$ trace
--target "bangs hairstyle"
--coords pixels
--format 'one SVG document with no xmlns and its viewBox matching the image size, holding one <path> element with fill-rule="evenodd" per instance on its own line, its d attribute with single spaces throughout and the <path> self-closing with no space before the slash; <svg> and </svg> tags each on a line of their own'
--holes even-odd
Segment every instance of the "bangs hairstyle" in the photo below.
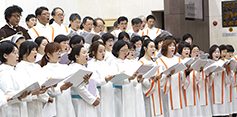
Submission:
<svg viewBox="0 0 237 117">
<path fill-rule="evenodd" d="M 226 45 L 223 44 L 219 46 L 220 52 L 223 50 L 227 50 L 227 49 Z"/>
<path fill-rule="evenodd" d="M 99 46 L 99 45 L 103 45 L 104 47 L 104 44 L 103 43 L 99 41 L 94 41 L 96 42 L 93 42 L 89 49 L 89 57 L 93 58 L 94 56 L 97 61 L 97 54 Z M 93 53 L 94 51 L 94 55 Z"/>
<path fill-rule="evenodd" d="M 105 42 L 112 38 L 114 41 L 114 36 L 110 33 L 106 33 L 102 35 L 102 38 L 105 45 L 107 43 Z"/>
<path fill-rule="evenodd" d="M 117 59 L 119 55 L 118 53 L 123 46 L 127 45 L 128 47 L 128 42 L 127 42 L 123 40 L 119 40 L 116 42 L 115 43 L 112 49 L 112 53 Z"/>
<path fill-rule="evenodd" d="M 209 59 L 213 59 L 212 54 L 214 53 L 217 48 L 218 48 L 220 47 L 216 45 L 212 45 L 209 50 Z M 219 50 L 220 52 L 220 49 Z"/>
<path fill-rule="evenodd" d="M 135 51 L 136 47 L 133 43 L 128 43 L 128 48 L 129 50 L 134 49 Z"/>
<path fill-rule="evenodd" d="M 181 55 L 184 47 L 188 47 L 190 50 L 191 52 L 191 47 L 189 43 L 182 41 L 184 42 L 179 43 L 178 48 L 178 53 Z M 189 54 L 190 54 L 190 53 L 189 52 Z"/>
<path fill-rule="evenodd" d="M 72 45 L 80 44 L 81 42 L 82 41 L 84 45 L 85 41 L 83 37 L 78 35 L 75 35 L 70 39 L 69 44 L 69 45 L 72 49 Z"/>
<path fill-rule="evenodd" d="M 27 58 L 33 49 L 34 48 L 36 48 L 36 51 L 38 49 L 38 45 L 34 42 L 28 41 L 26 41 L 22 43 L 21 44 L 19 48 L 19 63 L 22 59 L 23 61 L 23 57 L 25 54 Z"/>
<path fill-rule="evenodd" d="M 124 31 L 123 31 L 121 32 L 120 32 L 118 36 L 118 40 L 123 40 L 124 37 L 128 38 L 130 42 L 130 37 L 128 33 Z"/>
<path fill-rule="evenodd" d="M 95 35 L 92 39 L 92 41 L 91 39 L 92 43 L 99 40 L 100 39 L 103 41 L 102 37 L 98 36 L 100 35 Z"/>
<path fill-rule="evenodd" d="M 70 39 L 66 36 L 61 34 L 59 35 L 54 38 L 54 42 L 62 43 L 60 42 L 64 41 L 68 41 Z"/>
<path fill-rule="evenodd" d="M 61 48 L 60 44 L 56 42 L 50 42 L 52 43 L 48 43 L 46 46 L 44 51 L 45 53 L 40 62 L 40 66 L 42 67 L 46 65 L 47 65 L 47 64 L 49 61 L 49 56 L 48 58 L 47 54 L 52 54 L 56 51 L 60 50 Z"/>
<path fill-rule="evenodd" d="M 14 51 L 14 47 L 18 48 L 17 47 L 17 45 L 15 43 L 11 42 L 4 42 L 0 44 L 0 60 L 2 63 L 6 63 L 8 61 L 4 58 L 4 54 L 8 55 Z"/>
<path fill-rule="evenodd" d="M 68 59 L 71 61 L 77 62 L 76 61 L 75 55 L 81 56 L 80 55 L 81 48 L 85 47 L 84 46 L 80 44 L 75 46 L 72 48 L 71 54 L 70 52 L 68 55 Z"/>
<path fill-rule="evenodd" d="M 48 44 L 49 42 L 46 37 L 42 36 L 40 36 L 36 38 L 34 42 L 39 46 L 37 47 L 39 47 L 44 39 L 47 40 Z"/>
<path fill-rule="evenodd" d="M 227 52 L 234 52 L 234 49 L 232 45 L 226 45 L 227 49 Z"/>
<path fill-rule="evenodd" d="M 140 36 L 134 36 L 133 38 L 132 36 L 131 43 L 135 44 L 136 42 L 141 41 L 142 43 L 142 40 Z"/>
<path fill-rule="evenodd" d="M 191 38 L 192 42 L 193 40 L 193 38 L 191 34 L 187 33 L 188 34 L 183 35 L 182 40 L 183 38 L 183 42 L 184 41 L 189 38 Z"/>
<path fill-rule="evenodd" d="M 174 43 L 175 49 L 174 56 L 176 53 L 177 49 L 175 40 L 169 39 L 165 40 L 164 40 L 162 45 L 161 54 L 165 56 L 167 56 L 168 46 L 173 43 Z"/>
<path fill-rule="evenodd" d="M 148 48 L 149 43 L 152 42 L 154 43 L 153 40 L 149 39 L 146 39 L 142 45 L 139 57 L 139 61 L 145 54 L 145 50 L 144 47 Z M 153 60 L 153 59 L 152 58 L 152 60 Z"/>
</svg>

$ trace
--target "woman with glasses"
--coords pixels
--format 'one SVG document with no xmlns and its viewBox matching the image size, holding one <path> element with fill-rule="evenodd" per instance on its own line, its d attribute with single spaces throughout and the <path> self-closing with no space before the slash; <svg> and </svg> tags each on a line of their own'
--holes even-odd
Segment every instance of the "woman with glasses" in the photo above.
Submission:
<svg viewBox="0 0 237 117">
<path fill-rule="evenodd" d="M 130 106 L 125 106 L 126 101 L 124 100 L 128 99 L 127 101 L 132 98 L 127 97 L 129 96 L 134 97 L 134 93 L 133 90 L 129 90 L 128 88 L 123 89 L 125 84 L 133 83 L 133 79 L 135 83 L 136 81 L 135 79 L 137 75 L 136 69 L 133 71 L 136 73 L 127 73 L 133 77 L 114 83 L 114 96 L 115 104 L 114 102 L 115 108 L 115 113 L 116 117 L 133 117 L 135 114 L 135 109 L 134 104 L 128 105 Z M 112 54 L 116 57 L 110 64 L 111 74 L 118 74 L 124 72 L 126 73 L 127 72 L 129 68 L 125 59 L 127 58 L 129 49 L 128 48 L 128 42 L 121 40 L 120 40 L 116 42 L 113 47 Z M 125 95 L 129 93 L 130 91 L 131 95 Z"/>
<path fill-rule="evenodd" d="M 96 105 L 97 106 L 98 106 L 100 102 L 100 97 L 96 88 L 97 87 L 93 87 L 92 90 L 94 90 L 94 94 L 93 94 L 89 92 L 89 88 L 88 81 L 91 76 L 91 74 L 89 75 L 84 76 L 84 82 L 78 87 L 72 87 L 71 90 L 71 95 L 74 108 L 76 117 L 97 117 Z M 68 66 L 70 67 L 72 73 L 74 73 L 80 69 L 84 69 L 86 70 L 85 64 L 87 64 L 88 58 L 87 52 L 83 45 L 80 44 L 73 47 L 71 52 L 68 57 L 69 59 L 70 60 L 74 62 Z M 90 79 L 90 83 L 93 83 L 94 79 Z M 109 108 L 106 109 L 110 110 Z"/>
<path fill-rule="evenodd" d="M 55 101 L 52 104 L 48 103 L 47 104 L 49 108 L 50 109 L 45 108 L 44 111 L 45 112 L 50 112 L 51 110 L 51 113 L 43 113 L 46 115 L 50 116 L 65 117 L 69 116 L 70 117 L 75 117 L 75 114 L 72 102 L 71 101 L 71 88 L 69 88 L 73 85 L 69 82 L 65 83 L 64 84 L 63 81 L 56 85 L 56 87 L 52 88 L 48 88 L 50 89 L 48 91 L 51 96 L 55 97 Z M 60 61 L 62 52 L 62 49 L 59 43 L 55 42 L 50 42 L 52 43 L 48 43 L 45 48 L 45 53 L 40 63 L 41 68 L 42 67 L 44 75 L 45 73 L 47 79 L 54 78 L 64 78 L 70 75 L 71 74 L 70 69 L 67 65 L 57 63 Z"/>
</svg>

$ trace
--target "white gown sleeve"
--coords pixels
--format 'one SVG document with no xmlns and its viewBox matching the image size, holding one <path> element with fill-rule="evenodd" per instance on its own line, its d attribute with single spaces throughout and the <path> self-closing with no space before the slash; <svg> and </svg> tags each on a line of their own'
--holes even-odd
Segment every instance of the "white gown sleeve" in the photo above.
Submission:
<svg viewBox="0 0 237 117">
<path fill-rule="evenodd" d="M 0 89 L 0 109 L 5 106 L 7 105 L 7 100 L 5 96 L 3 91 Z"/>
</svg>

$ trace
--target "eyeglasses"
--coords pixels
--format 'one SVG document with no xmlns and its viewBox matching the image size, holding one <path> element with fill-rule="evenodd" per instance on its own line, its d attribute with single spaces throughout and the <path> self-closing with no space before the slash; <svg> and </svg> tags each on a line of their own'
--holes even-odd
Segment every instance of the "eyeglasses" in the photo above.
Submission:
<svg viewBox="0 0 237 117">
<path fill-rule="evenodd" d="M 90 27 L 94 27 L 93 26 L 92 24 L 88 25 L 90 24 L 86 24 L 86 26 Z"/>
<path fill-rule="evenodd" d="M 51 14 L 47 12 L 45 13 L 40 14 L 46 16 L 49 15 Z"/>
<path fill-rule="evenodd" d="M 17 20 L 17 18 L 21 18 L 21 15 L 10 15 L 16 18 Z"/>
<path fill-rule="evenodd" d="M 57 50 L 59 51 L 56 51 L 53 53 L 60 54 L 62 53 L 62 50 Z"/>
<path fill-rule="evenodd" d="M 194 53 L 199 53 L 201 51 L 191 51 Z"/>
<path fill-rule="evenodd" d="M 65 14 L 57 14 L 58 17 L 62 17 L 63 16 L 64 18 Z"/>
<path fill-rule="evenodd" d="M 110 42 L 114 42 L 114 40 L 107 40 L 107 42 L 112 43 Z"/>
<path fill-rule="evenodd" d="M 122 23 L 119 25 L 127 25 L 127 23 Z"/>
<path fill-rule="evenodd" d="M 124 52 L 128 52 L 128 49 L 123 49 L 125 50 L 121 50 L 119 51 L 126 53 Z"/>
<path fill-rule="evenodd" d="M 81 24 L 81 22 L 73 22 L 76 24 Z"/>
<path fill-rule="evenodd" d="M 106 27 L 102 26 L 96 26 L 103 29 Z"/>
</svg>

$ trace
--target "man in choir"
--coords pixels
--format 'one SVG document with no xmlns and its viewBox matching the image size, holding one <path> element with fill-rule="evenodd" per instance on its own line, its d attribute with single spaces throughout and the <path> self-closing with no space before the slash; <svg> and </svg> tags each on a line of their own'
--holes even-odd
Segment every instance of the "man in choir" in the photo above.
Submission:
<svg viewBox="0 0 237 117">
<path fill-rule="evenodd" d="M 114 29 L 111 33 L 116 37 L 119 35 L 116 35 L 116 33 L 119 29 L 118 25 L 118 21 L 115 21 L 113 27 Z"/>
<path fill-rule="evenodd" d="M 48 10 L 49 9 L 43 6 L 40 7 L 38 7 L 35 11 L 35 15 L 37 18 L 39 22 L 38 24 L 37 22 L 37 25 L 31 28 L 28 32 L 32 39 L 35 40 L 37 37 L 42 36 L 46 37 L 47 38 L 49 42 L 53 42 L 54 37 L 53 32 L 52 26 L 51 28 L 49 25 L 48 26 L 50 15 L 50 14 Z"/>
<path fill-rule="evenodd" d="M 67 26 L 63 25 L 64 17 L 65 16 L 64 13 L 63 9 L 59 7 L 55 7 L 57 8 L 54 8 L 51 14 L 54 20 L 54 21 L 51 26 L 53 28 L 54 32 L 54 37 L 55 37 L 60 34 L 67 35 L 69 32 Z"/>
<path fill-rule="evenodd" d="M 143 36 L 144 35 L 148 35 L 153 41 L 160 33 L 161 35 L 161 33 L 163 30 L 159 28 L 156 28 L 154 27 L 156 19 L 155 18 L 153 15 L 148 15 L 146 19 L 148 27 L 147 28 L 143 30 L 142 35 Z"/>
<path fill-rule="evenodd" d="M 85 19 L 84 17 L 81 25 L 83 26 L 83 30 L 80 32 L 92 32 L 93 24 L 94 21 L 92 17 L 88 16 L 85 17 Z"/>
<path fill-rule="evenodd" d="M 142 32 L 145 27 L 146 25 L 146 20 L 145 16 L 142 15 L 137 17 L 140 18 L 142 21 L 141 28 Z"/>
<path fill-rule="evenodd" d="M 114 31 L 112 34 L 116 37 L 118 37 L 119 33 L 123 31 L 126 31 L 127 27 L 128 20 L 127 17 L 124 16 L 120 16 L 118 19 L 118 24 L 119 30 Z"/>
<path fill-rule="evenodd" d="M 140 18 L 133 18 L 131 22 L 132 23 L 132 27 L 129 31 L 128 29 L 128 32 L 129 35 L 131 38 L 132 34 L 139 36 L 141 36 L 141 29 L 140 31 L 141 27 L 142 21 Z"/>
<path fill-rule="evenodd" d="M 3 37 L 5 38 L 13 35 L 17 33 L 18 32 L 22 32 L 24 37 L 27 39 L 31 39 L 30 38 L 29 34 L 28 34 L 26 29 L 18 25 L 20 21 L 21 18 L 22 8 L 16 5 L 15 5 L 8 7 L 5 11 L 4 13 L 6 22 L 8 23 L 0 29 L 3 29 L 5 31 L 6 35 Z"/>
<path fill-rule="evenodd" d="M 25 20 L 28 28 L 29 29 L 37 25 L 37 19 L 35 15 L 34 14 L 31 14 L 27 15 L 27 16 Z"/>
<path fill-rule="evenodd" d="M 94 19 L 94 23 L 93 21 L 94 26 L 94 30 L 95 34 L 99 34 L 104 32 L 105 27 L 105 23 L 103 19 L 99 18 Z"/>
</svg>

